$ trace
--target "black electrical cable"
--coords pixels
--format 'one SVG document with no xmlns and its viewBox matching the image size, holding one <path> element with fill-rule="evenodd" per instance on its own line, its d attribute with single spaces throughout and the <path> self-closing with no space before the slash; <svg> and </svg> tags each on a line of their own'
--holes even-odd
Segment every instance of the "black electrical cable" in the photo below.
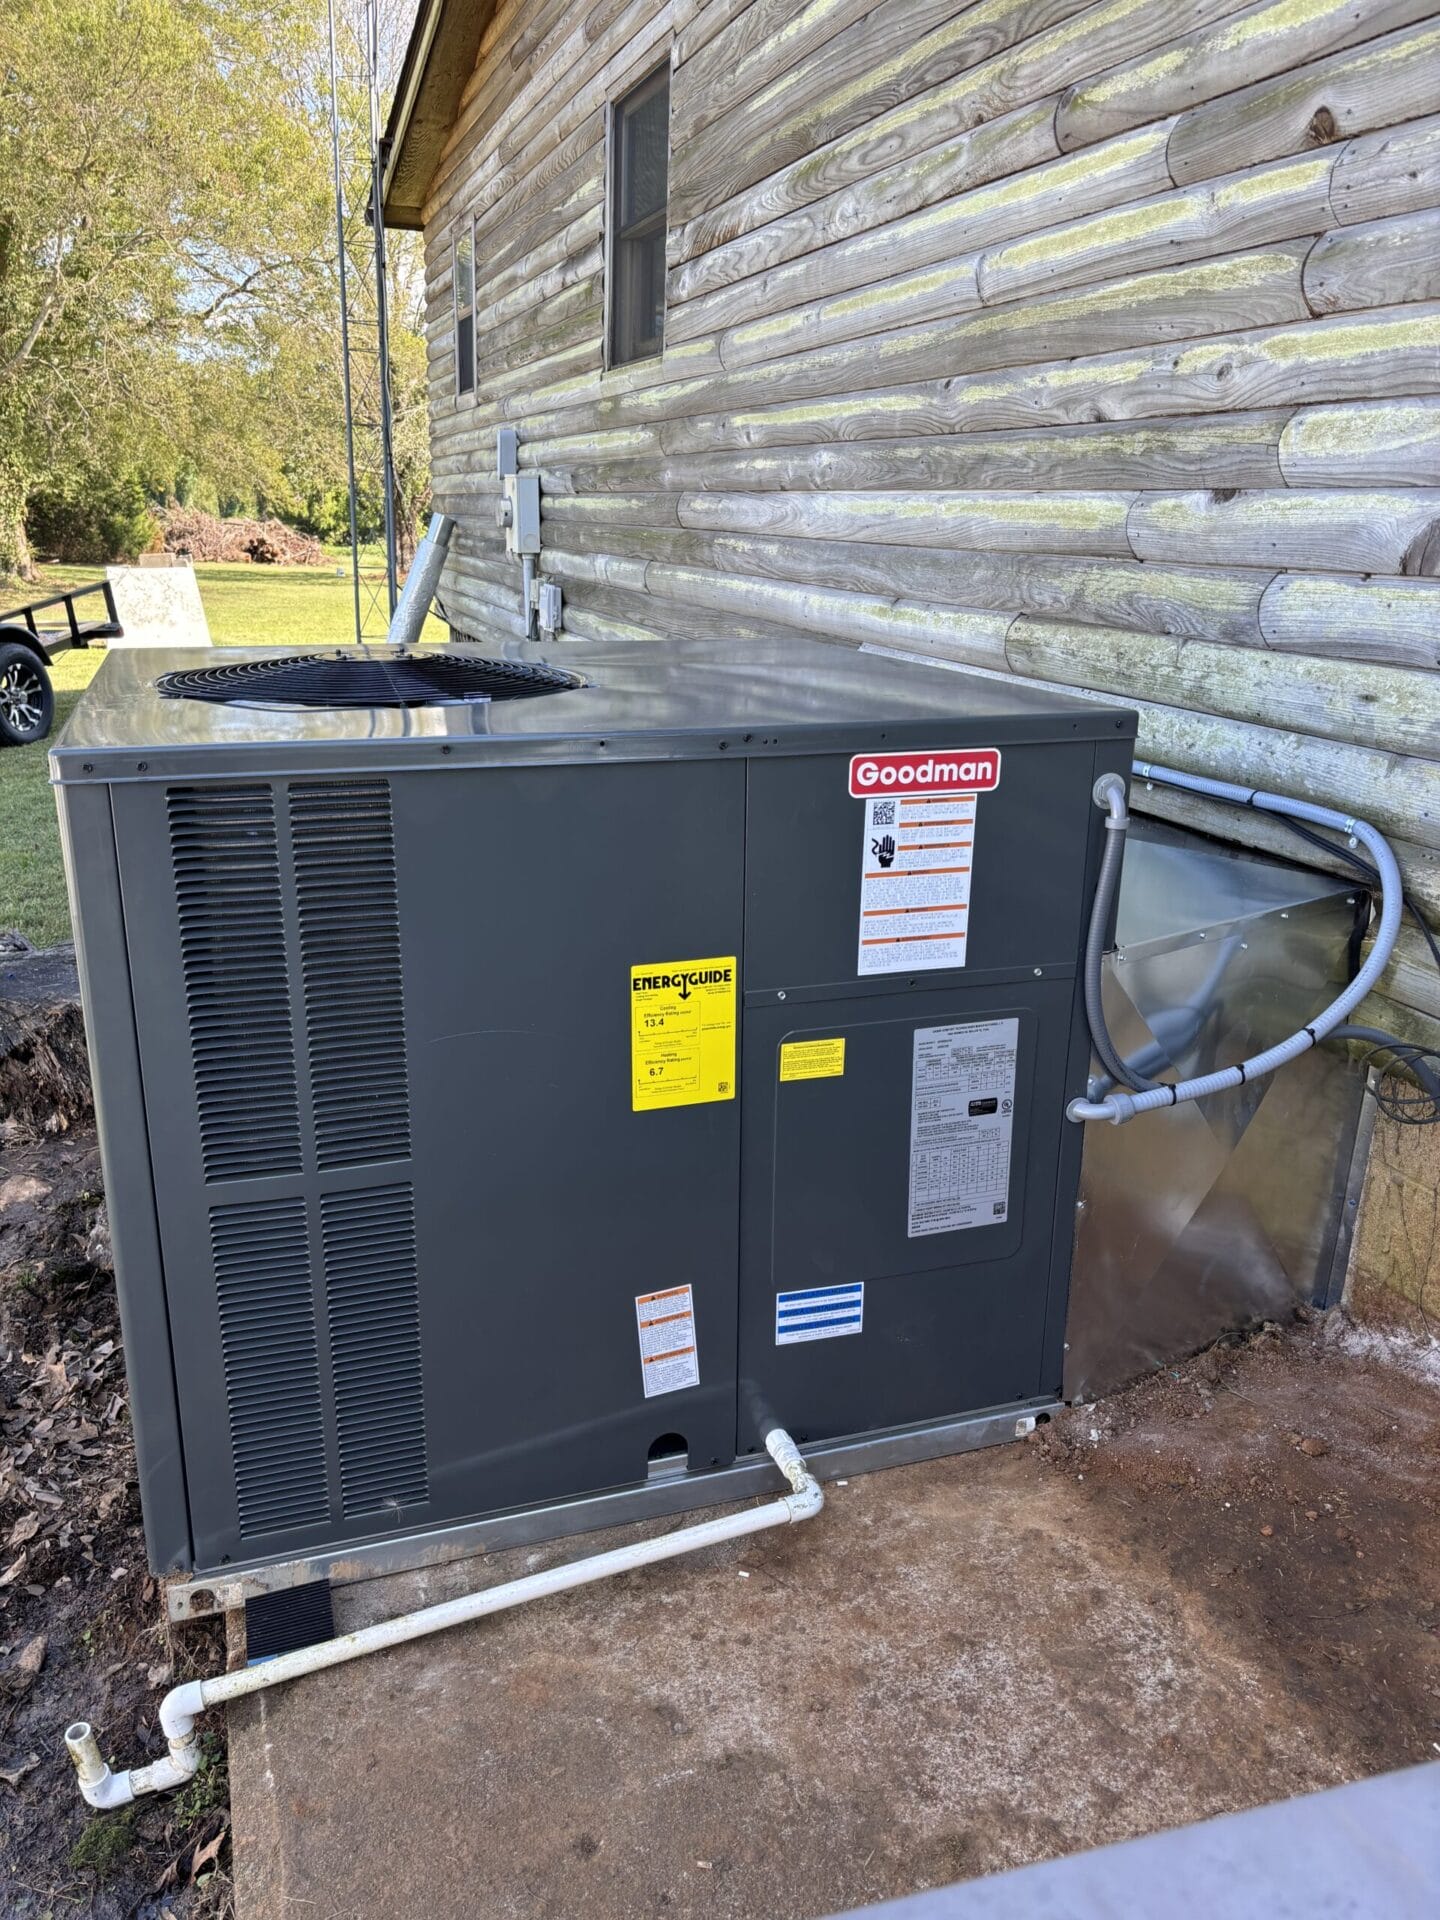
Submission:
<svg viewBox="0 0 1440 1920">
<path fill-rule="evenodd" d="M 1400 1125 L 1428 1125 L 1440 1123 L 1440 1050 L 1405 1041 L 1378 1028 L 1348 1024 L 1333 1029 L 1327 1038 L 1368 1043 L 1363 1062 L 1368 1066 L 1388 1054 L 1393 1066 L 1376 1068 L 1378 1077 L 1372 1089 L 1379 1110 Z M 1307 843 L 1347 864 L 1373 887 L 1379 884 L 1379 873 L 1369 862 L 1353 850 L 1287 815 L 1271 815 Z M 1408 892 L 1403 892 L 1402 904 L 1417 926 L 1436 965 L 1440 970 L 1440 941 L 1423 912 Z M 1407 1069 L 1419 1091 L 1410 1091 L 1394 1072 L 1396 1066 Z"/>
<path fill-rule="evenodd" d="M 1333 841 L 1301 822 L 1279 814 L 1272 815 L 1292 832 L 1312 845 L 1347 863 L 1373 886 L 1379 886 L 1379 876 L 1375 868 L 1361 856 L 1348 847 Z M 1416 924 L 1429 949 L 1436 966 L 1440 970 L 1440 943 L 1426 918 L 1409 893 L 1405 891 L 1402 895 L 1403 904 Z"/>
<path fill-rule="evenodd" d="M 1403 1041 L 1381 1029 L 1347 1023 L 1332 1030 L 1330 1038 L 1368 1043 L 1364 1059 L 1368 1065 L 1377 1055 L 1388 1054 L 1412 1073 L 1418 1086 L 1418 1092 L 1400 1091 L 1387 1086 L 1383 1080 L 1374 1089 L 1379 1109 L 1401 1124 L 1424 1125 L 1440 1122 L 1440 1051 Z"/>
</svg>

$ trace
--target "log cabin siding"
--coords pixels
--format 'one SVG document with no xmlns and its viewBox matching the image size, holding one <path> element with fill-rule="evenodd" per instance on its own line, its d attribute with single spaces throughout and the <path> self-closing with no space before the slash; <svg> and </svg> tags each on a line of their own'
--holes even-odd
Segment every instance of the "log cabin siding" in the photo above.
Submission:
<svg viewBox="0 0 1440 1920">
<path fill-rule="evenodd" d="M 612 0 L 499 0 L 433 179 L 425 215 L 435 502 L 461 525 L 442 596 L 456 626 L 490 638 L 519 632 L 518 577 L 495 526 L 494 428 L 512 423 L 543 483 L 544 574 L 561 582 L 570 637 L 761 636 L 798 628 L 841 643 L 882 645 L 1137 705 L 1144 754 L 1363 812 L 1393 835 L 1414 896 L 1440 912 L 1440 0 Z M 604 370 L 605 107 L 667 57 L 672 85 L 666 348 L 661 358 Z M 449 260 L 455 231 L 476 221 L 476 393 L 454 393 Z M 1408 932 L 1387 978 L 1391 1023 L 1435 1036 L 1440 980 Z M 1141 788 L 1136 804 L 1271 851 L 1295 851 L 1275 824 Z"/>
</svg>

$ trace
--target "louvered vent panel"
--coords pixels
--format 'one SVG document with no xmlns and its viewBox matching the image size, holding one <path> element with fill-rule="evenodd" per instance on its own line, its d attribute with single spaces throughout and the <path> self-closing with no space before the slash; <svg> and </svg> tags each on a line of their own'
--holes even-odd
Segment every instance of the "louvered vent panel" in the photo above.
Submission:
<svg viewBox="0 0 1440 1920">
<path fill-rule="evenodd" d="M 273 796 L 267 785 L 223 788 L 171 788 L 166 795 L 204 1173 L 208 1182 L 299 1170 L 301 1157 L 294 1051 Z"/>
<path fill-rule="evenodd" d="M 343 1505 L 346 1516 L 362 1516 L 428 1500 L 428 1493 L 413 1197 L 408 1183 L 321 1197 L 323 1255 L 339 1441 Z"/>
<path fill-rule="evenodd" d="M 301 959 L 318 1166 L 327 1169 L 409 1157 L 410 1131 L 396 877 L 389 786 L 384 780 L 292 783 L 288 794 L 299 908 Z"/>
<path fill-rule="evenodd" d="M 211 1210 L 210 1223 L 241 1536 L 252 1537 L 328 1519 L 327 1474 L 313 1295 L 304 1201 L 298 1198 L 223 1206 Z"/>
</svg>

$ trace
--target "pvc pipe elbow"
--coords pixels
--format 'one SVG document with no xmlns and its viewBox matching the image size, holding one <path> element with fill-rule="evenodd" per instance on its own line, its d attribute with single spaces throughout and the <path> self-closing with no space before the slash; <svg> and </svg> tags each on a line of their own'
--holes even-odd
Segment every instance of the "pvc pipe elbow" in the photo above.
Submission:
<svg viewBox="0 0 1440 1920">
<path fill-rule="evenodd" d="M 173 1688 L 162 1700 L 158 1715 L 160 1726 L 172 1748 L 193 1740 L 195 1719 L 206 1709 L 203 1681 L 192 1681 Z"/>
<path fill-rule="evenodd" d="M 820 1512 L 824 1504 L 824 1494 L 819 1482 L 807 1473 L 805 1477 L 806 1484 L 795 1492 L 783 1497 L 783 1503 L 788 1510 L 791 1523 L 798 1523 L 812 1518 Z"/>
<path fill-rule="evenodd" d="M 202 1682 L 189 1682 L 171 1691 L 162 1702 L 159 1719 L 169 1745 L 169 1752 L 148 1766 L 114 1772 L 103 1758 L 91 1724 L 81 1721 L 70 1724 L 65 1733 L 66 1746 L 76 1770 L 79 1791 L 89 1806 L 106 1811 L 129 1803 L 143 1795 L 167 1791 L 187 1783 L 199 1769 L 200 1749 L 194 1726 L 195 1717 L 205 1707 Z"/>
<path fill-rule="evenodd" d="M 79 1791 L 88 1805 L 101 1810 L 109 1810 L 132 1801 L 134 1795 L 128 1772 L 114 1773 L 102 1756 L 93 1729 L 89 1723 L 80 1721 L 68 1726 L 65 1733 L 66 1746 L 76 1770 Z"/>
<path fill-rule="evenodd" d="M 808 1468 L 803 1456 L 793 1440 L 783 1428 L 775 1427 L 766 1434 L 765 1443 L 767 1450 L 794 1490 L 782 1499 L 792 1523 L 809 1519 L 820 1511 L 824 1503 L 823 1490 Z"/>
</svg>

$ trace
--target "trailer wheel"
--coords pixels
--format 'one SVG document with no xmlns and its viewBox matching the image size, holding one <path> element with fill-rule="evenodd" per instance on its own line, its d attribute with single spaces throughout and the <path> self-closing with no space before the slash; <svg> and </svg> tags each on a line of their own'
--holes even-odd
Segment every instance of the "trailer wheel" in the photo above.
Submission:
<svg viewBox="0 0 1440 1920">
<path fill-rule="evenodd" d="M 29 745 L 42 739 L 49 733 L 54 713 L 54 694 L 49 674 L 43 661 L 25 645 L 0 642 L 0 745 Z"/>
</svg>

